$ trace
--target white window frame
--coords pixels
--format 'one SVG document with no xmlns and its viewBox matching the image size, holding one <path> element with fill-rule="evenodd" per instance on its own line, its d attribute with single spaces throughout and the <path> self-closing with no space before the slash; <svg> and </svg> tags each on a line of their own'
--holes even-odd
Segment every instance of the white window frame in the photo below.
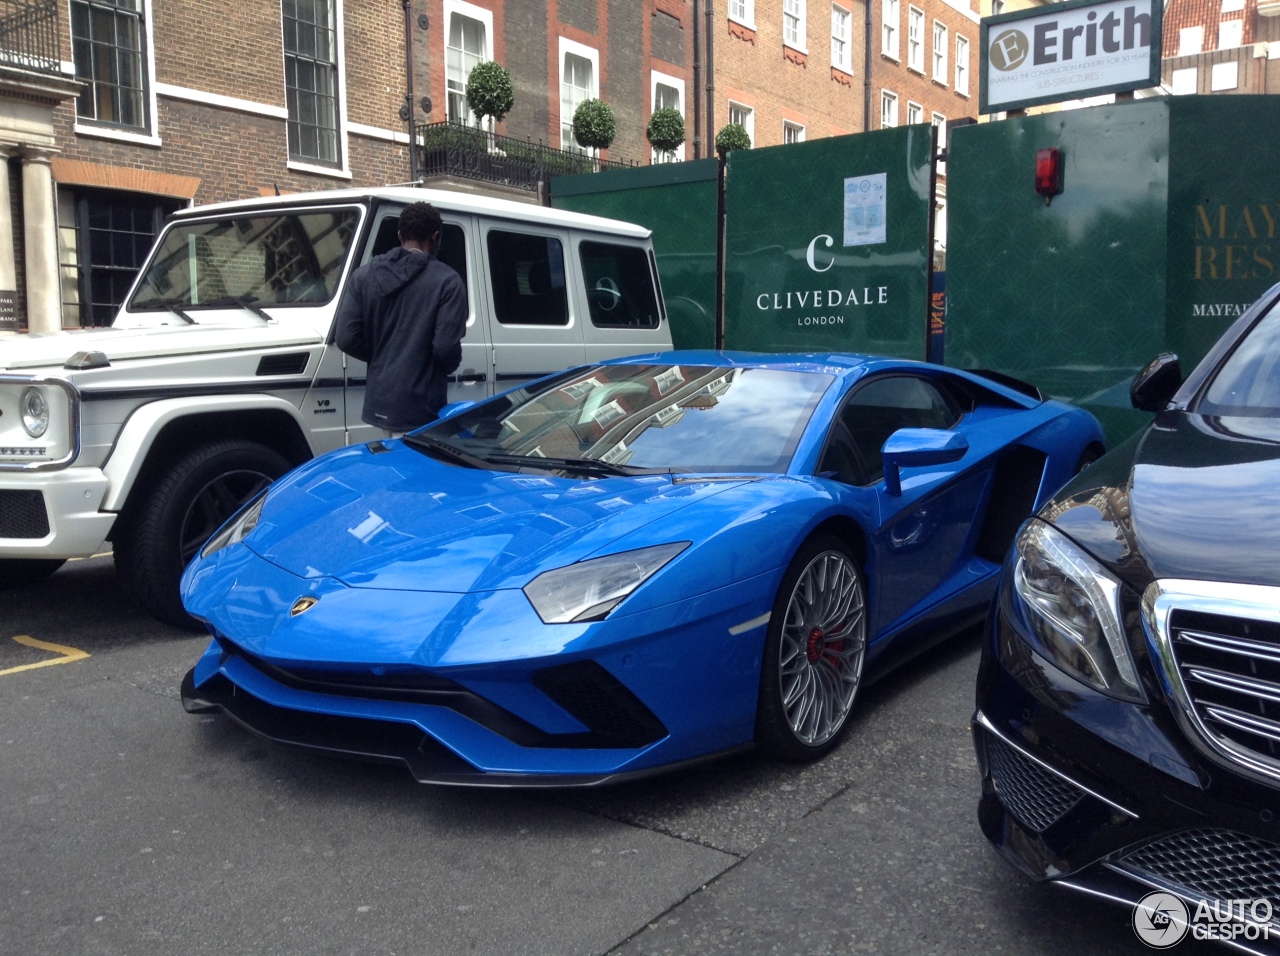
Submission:
<svg viewBox="0 0 1280 956">
<path fill-rule="evenodd" d="M 991 15 L 995 16 L 1003 13 L 1005 6 L 1004 0 L 991 0 Z"/>
<path fill-rule="evenodd" d="M 931 125 L 937 129 L 937 139 L 936 146 L 939 151 L 945 151 L 947 147 L 947 119 L 944 115 L 937 112 L 932 112 L 931 117 Z M 946 175 L 946 164 L 944 160 L 937 163 L 937 171 L 939 175 Z"/>
<path fill-rule="evenodd" d="M 1239 60 L 1231 60 L 1213 64 L 1211 68 L 1211 76 L 1210 89 L 1212 93 L 1237 89 L 1239 85 Z"/>
<path fill-rule="evenodd" d="M 899 49 L 900 17 L 900 0 L 882 0 L 882 37 L 881 54 L 898 62 L 900 55 Z"/>
<path fill-rule="evenodd" d="M 803 53 L 807 54 L 807 0 L 783 0 L 783 39 L 784 45 Z M 791 39 L 787 38 L 788 25 L 793 19 L 796 24 L 795 30 L 796 36 Z M 789 5 L 795 8 L 788 11 Z"/>
<path fill-rule="evenodd" d="M 1232 19 L 1221 21 L 1218 26 L 1217 50 L 1238 49 L 1243 44 L 1243 19 Z"/>
<path fill-rule="evenodd" d="M 923 75 L 925 70 L 924 39 L 925 14 L 923 10 L 914 6 L 909 6 L 908 15 L 907 44 L 907 67 Z"/>
<path fill-rule="evenodd" d="M 1238 12 L 1243 11 L 1245 7 L 1244 0 L 1222 0 L 1221 9 L 1221 13 Z"/>
<path fill-rule="evenodd" d="M 591 85 L 587 98 L 599 98 L 599 50 L 560 36 L 558 40 L 558 72 L 559 82 L 556 101 L 557 111 L 560 115 L 561 147 L 565 148 L 566 129 L 570 142 L 569 149 L 576 151 L 580 149 L 572 138 L 571 128 L 573 116 L 564 117 L 563 112 L 565 77 L 565 54 L 573 54 L 590 61 L 592 66 Z M 586 151 L 590 155 L 597 155 L 595 149 Z"/>
<path fill-rule="evenodd" d="M 844 72 L 852 74 L 852 11 L 837 4 L 832 3 L 832 66 Z M 839 49 L 836 44 L 841 44 Z"/>
<path fill-rule="evenodd" d="M 651 71 L 651 86 L 650 109 L 651 113 L 658 108 L 657 99 L 657 88 L 659 84 L 675 89 L 678 94 L 680 116 L 685 117 L 686 92 L 685 83 L 683 79 L 656 71 Z M 664 151 L 660 151 L 651 148 L 651 163 L 656 163 L 668 161 L 682 161 L 685 157 L 685 144 L 683 142 L 672 154 L 675 160 L 669 160 Z"/>
<path fill-rule="evenodd" d="M 946 85 L 949 79 L 948 74 L 948 54 L 949 32 L 947 26 L 940 21 L 934 19 L 933 28 L 933 64 L 932 77 L 934 81 Z"/>
<path fill-rule="evenodd" d="M 755 29 L 754 8 L 754 0 L 737 0 L 741 5 L 743 12 L 740 14 L 734 12 L 735 0 L 728 0 L 727 5 L 727 15 L 729 19 L 753 30 Z"/>
<path fill-rule="evenodd" d="M 79 135 L 150 146 L 162 146 L 162 141 L 159 135 L 155 62 L 155 42 L 152 18 L 152 0 L 142 0 L 143 28 L 145 32 L 145 59 L 147 92 L 144 100 L 147 113 L 147 132 L 134 132 L 129 130 L 95 125 L 91 122 L 82 123 L 77 119 L 74 125 L 74 132 Z M 69 4 L 62 10 L 67 16 L 66 36 L 70 39 L 70 8 Z M 69 69 L 63 64 L 64 71 L 74 76 L 75 69 L 73 60 Z"/>
<path fill-rule="evenodd" d="M 1172 95 L 1183 95 L 1194 94 L 1198 92 L 1198 66 L 1191 66 L 1172 70 L 1170 82 L 1170 90 Z"/>
<path fill-rule="evenodd" d="M 729 122 L 733 122 L 731 111 L 736 108 L 744 112 L 745 116 L 746 122 L 742 124 L 751 140 L 753 149 L 755 144 L 755 134 L 754 130 L 755 108 L 732 100 L 728 100 L 726 107 L 726 116 L 729 117 Z"/>
<path fill-rule="evenodd" d="M 969 93 L 969 66 L 970 44 L 967 37 L 957 34 L 956 41 L 954 88 L 957 93 L 967 97 Z"/>
<path fill-rule="evenodd" d="M 898 124 L 898 95 L 891 91 L 882 89 L 881 102 L 881 123 L 880 128 L 895 128 Z"/>
<path fill-rule="evenodd" d="M 340 166 L 327 166 L 286 159 L 286 168 L 291 170 L 324 175 L 333 178 L 352 179 L 348 133 L 347 77 L 345 67 L 345 16 L 343 0 L 334 0 L 336 69 L 338 90 L 337 103 L 337 138 L 341 155 Z M 280 60 L 281 69 L 280 80 L 282 93 L 286 88 L 284 66 L 284 56 Z M 283 28 L 283 18 L 282 13 L 279 20 L 281 47 L 284 43 Z M 288 147 L 286 138 L 286 156 Z"/>
<path fill-rule="evenodd" d="M 494 47 L 493 16 L 492 11 L 476 6 L 463 0 L 444 0 L 443 13 L 444 24 L 441 51 L 445 74 L 445 112 L 448 119 L 448 58 L 450 27 L 453 15 L 457 14 L 482 23 L 485 30 L 485 53 L 484 60 L 494 60 Z M 485 128 L 492 132 L 494 124 L 492 117 L 486 118 Z M 467 125 L 474 125 L 474 116 L 468 108 Z"/>
<path fill-rule="evenodd" d="M 791 121 L 783 120 L 782 140 L 783 144 L 804 142 L 806 138 L 806 126 Z"/>
<path fill-rule="evenodd" d="M 923 105 L 912 101 L 908 101 L 907 106 L 906 121 L 907 125 L 915 125 L 923 122 Z"/>
<path fill-rule="evenodd" d="M 1203 52 L 1204 36 L 1204 25 L 1181 28 L 1179 34 L 1178 56 L 1193 55 Z"/>
</svg>

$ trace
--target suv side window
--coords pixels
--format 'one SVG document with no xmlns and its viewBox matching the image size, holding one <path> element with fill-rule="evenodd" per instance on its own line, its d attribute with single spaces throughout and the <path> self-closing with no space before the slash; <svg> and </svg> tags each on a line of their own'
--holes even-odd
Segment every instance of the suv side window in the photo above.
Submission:
<svg viewBox="0 0 1280 956">
<path fill-rule="evenodd" d="M 658 307 L 646 249 L 638 247 L 595 241 L 582 241 L 579 245 L 579 253 L 585 284 L 590 317 L 595 327 L 655 329 L 659 326 Z"/>
<path fill-rule="evenodd" d="M 553 237 L 496 230 L 489 231 L 487 238 L 490 277 L 492 284 L 495 318 L 503 325 L 567 326 L 569 322 L 564 255 L 561 241 Z"/>
<path fill-rule="evenodd" d="M 883 478 L 882 448 L 885 441 L 899 428 L 926 428 L 951 429 L 962 417 L 959 408 L 932 381 L 912 376 L 886 376 L 868 381 L 849 396 L 834 423 L 818 471 L 833 473 L 838 480 L 852 485 L 869 485 Z"/>
</svg>

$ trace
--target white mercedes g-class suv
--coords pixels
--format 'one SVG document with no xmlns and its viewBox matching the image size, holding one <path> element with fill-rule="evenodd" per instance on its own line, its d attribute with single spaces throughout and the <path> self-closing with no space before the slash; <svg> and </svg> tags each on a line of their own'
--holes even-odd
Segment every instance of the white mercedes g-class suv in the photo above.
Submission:
<svg viewBox="0 0 1280 956">
<path fill-rule="evenodd" d="M 382 436 L 360 420 L 366 368 L 334 345 L 334 316 L 350 270 L 395 245 L 399 210 L 413 200 L 433 202 L 445 220 L 441 259 L 459 272 L 468 290 L 469 314 L 462 364 L 450 382 L 450 401 L 481 399 L 547 373 L 598 359 L 670 349 L 671 343 L 649 231 L 636 225 L 484 197 L 409 187 L 317 192 L 184 209 L 170 217 L 111 327 L 53 334 L 0 336 L 0 588 L 26 584 L 53 572 L 68 558 L 98 554 L 110 543 L 119 573 L 148 613 L 177 627 L 193 626 L 178 598 L 180 573 L 199 547 L 244 502 L 285 471 L 322 452 Z"/>
</svg>

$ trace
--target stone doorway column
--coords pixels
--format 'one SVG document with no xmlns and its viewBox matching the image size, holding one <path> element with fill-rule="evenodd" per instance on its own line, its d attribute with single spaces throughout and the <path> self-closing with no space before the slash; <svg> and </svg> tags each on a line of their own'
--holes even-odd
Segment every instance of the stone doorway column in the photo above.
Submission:
<svg viewBox="0 0 1280 956">
<path fill-rule="evenodd" d="M 17 148 L 7 145 L 0 145 L 0 295 L 9 293 L 16 298 L 16 267 L 12 210 L 9 199 L 9 159 L 17 153 Z M 17 331 L 18 325 L 16 302 L 10 300 L 0 305 L 0 332 Z"/>
<path fill-rule="evenodd" d="M 22 184 L 26 272 L 26 296 L 29 332 L 50 333 L 62 331 L 62 315 L 57 248 L 57 225 L 54 186 L 50 160 L 57 150 L 23 146 L 22 151 Z"/>
</svg>

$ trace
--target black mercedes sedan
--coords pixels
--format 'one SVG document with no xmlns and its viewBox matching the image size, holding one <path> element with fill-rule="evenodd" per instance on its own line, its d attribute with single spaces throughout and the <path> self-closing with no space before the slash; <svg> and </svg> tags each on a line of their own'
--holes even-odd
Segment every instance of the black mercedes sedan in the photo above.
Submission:
<svg viewBox="0 0 1280 956">
<path fill-rule="evenodd" d="M 1011 864 L 1030 876 L 1134 906 L 1135 931 L 1220 939 L 1248 952 L 1280 952 L 1280 289 L 1277 284 L 1238 320 L 1184 381 L 1174 355 L 1161 355 L 1137 375 L 1130 390 L 1134 407 L 1156 413 L 1150 425 L 1083 471 L 1022 527 L 1006 559 L 983 647 L 972 727 L 982 778 L 979 820 L 984 833 Z"/>
</svg>

